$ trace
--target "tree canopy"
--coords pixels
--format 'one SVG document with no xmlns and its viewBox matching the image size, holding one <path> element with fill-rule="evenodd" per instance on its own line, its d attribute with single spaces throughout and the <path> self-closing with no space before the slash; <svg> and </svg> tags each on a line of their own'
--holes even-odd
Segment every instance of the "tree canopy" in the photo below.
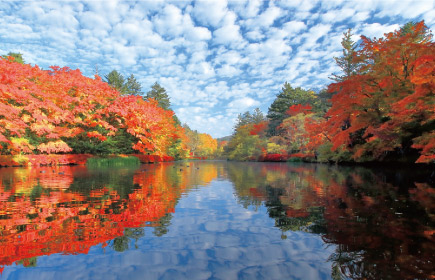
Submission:
<svg viewBox="0 0 435 280">
<path fill-rule="evenodd" d="M 290 106 L 299 104 L 306 105 L 308 104 L 313 105 L 316 103 L 317 98 L 314 91 L 309 90 L 305 90 L 300 87 L 294 88 L 286 81 L 280 93 L 278 94 L 268 110 L 267 117 L 269 120 L 269 124 L 268 135 L 271 136 L 277 135 L 278 131 L 278 127 L 286 117 L 286 113 Z"/>
</svg>

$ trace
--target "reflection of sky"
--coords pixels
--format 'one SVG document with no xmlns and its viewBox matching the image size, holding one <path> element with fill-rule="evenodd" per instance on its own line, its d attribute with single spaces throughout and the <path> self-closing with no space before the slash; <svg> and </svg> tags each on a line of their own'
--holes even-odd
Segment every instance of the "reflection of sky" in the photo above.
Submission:
<svg viewBox="0 0 435 280">
<path fill-rule="evenodd" d="M 113 251 L 109 246 L 104 249 L 99 246 L 92 247 L 89 254 L 63 256 L 59 254 L 37 257 L 37 267 L 29 268 L 14 265 L 5 268 L 1 279 L 191 279 L 285 279 L 329 279 L 331 274 L 331 264 L 325 261 L 334 251 L 334 246 L 326 247 L 319 236 L 302 232 L 286 232 L 287 239 L 281 240 L 281 231 L 274 226 L 274 221 L 269 218 L 265 207 L 261 207 L 256 211 L 244 208 L 237 203 L 233 188 L 229 181 L 213 181 L 210 186 L 197 189 L 182 197 L 177 205 L 167 234 L 160 237 L 153 236 L 151 228 L 147 228 L 145 236 L 137 241 L 138 250 L 132 243 L 131 249 L 121 253 Z"/>
</svg>

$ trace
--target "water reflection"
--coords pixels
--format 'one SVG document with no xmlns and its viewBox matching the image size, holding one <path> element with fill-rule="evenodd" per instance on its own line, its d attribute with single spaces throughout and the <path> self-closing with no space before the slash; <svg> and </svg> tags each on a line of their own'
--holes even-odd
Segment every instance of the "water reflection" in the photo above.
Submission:
<svg viewBox="0 0 435 280">
<path fill-rule="evenodd" d="M 324 242 L 337 245 L 335 252 L 328 258 L 332 263 L 331 279 L 425 279 L 433 277 L 433 270 L 435 257 L 434 232 L 435 196 L 430 170 L 385 170 L 377 172 L 366 168 L 303 164 L 297 165 L 276 164 L 272 165 L 251 163 L 241 168 L 236 164 L 229 164 L 228 175 L 234 183 L 240 201 L 244 206 L 264 203 L 268 209 L 269 216 L 275 220 L 275 225 L 283 230 L 283 239 L 286 231 L 303 231 L 321 235 Z"/>
<path fill-rule="evenodd" d="M 160 236 L 168 232 L 171 216 L 178 199 L 192 187 L 207 184 L 216 176 L 217 168 L 199 168 L 194 164 L 169 164 L 143 165 L 139 168 L 93 169 L 82 166 L 69 167 L 13 168 L 0 168 L 0 269 L 15 262 L 27 266 L 36 266 L 38 256 L 56 253 L 70 254 L 87 253 L 92 246 L 100 244 L 104 247 L 109 246 L 117 251 L 124 251 L 129 248 L 131 241 L 136 241 L 145 234 L 143 227 L 154 227 L 154 234 Z"/>
<path fill-rule="evenodd" d="M 13 264 L 28 267 L 38 267 L 38 258 L 43 255 L 88 253 L 98 245 L 104 250 L 119 252 L 131 260 L 131 250 L 142 249 L 141 257 L 135 252 L 133 259 L 142 265 L 147 263 L 154 267 L 165 264 L 166 269 L 154 277 L 173 276 L 190 278 L 186 265 L 202 279 L 210 277 L 223 278 L 272 278 L 301 277 L 310 270 L 314 278 L 335 279 L 422 279 L 432 277 L 434 254 L 434 227 L 435 199 L 431 171 L 387 170 L 308 164 L 284 164 L 216 162 L 171 163 L 143 165 L 138 168 L 92 169 L 84 167 L 0 168 L 0 269 Z M 200 191 L 202 186 L 208 186 L 208 191 Z M 324 265 L 329 266 L 329 272 L 325 273 Z"/>
</svg>

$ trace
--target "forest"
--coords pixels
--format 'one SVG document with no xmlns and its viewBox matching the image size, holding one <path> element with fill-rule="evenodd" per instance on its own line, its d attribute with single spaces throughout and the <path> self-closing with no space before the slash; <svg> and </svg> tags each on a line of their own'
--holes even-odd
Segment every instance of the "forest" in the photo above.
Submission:
<svg viewBox="0 0 435 280">
<path fill-rule="evenodd" d="M 141 92 L 141 86 L 131 74 L 126 81 L 115 69 L 103 78 L 96 74 L 94 79 L 86 77 L 79 71 L 67 68 L 51 67 L 50 71 L 25 63 L 20 53 L 10 53 L 0 58 L 0 151 L 2 156 L 0 165 L 29 164 L 34 162 L 44 164 L 53 162 L 55 154 L 68 155 L 88 154 L 96 155 L 139 154 L 158 157 L 157 161 L 190 158 L 204 158 L 214 155 L 217 149 L 217 141 L 209 135 L 192 130 L 186 125 L 182 126 L 170 106 L 170 101 L 165 89 L 156 82 L 145 96 Z M 57 158 L 57 162 L 74 163 L 74 159 L 70 157 Z M 46 159 L 49 154 L 52 159 Z"/>
<path fill-rule="evenodd" d="M 190 129 L 187 124 L 182 125 L 172 109 L 169 97 L 165 89 L 156 82 L 145 95 L 133 74 L 126 79 L 118 71 L 114 70 L 102 78 L 97 74 L 92 78 L 86 77 L 78 70 L 53 66 L 47 71 L 25 63 L 21 54 L 12 52 L 0 58 L 0 165 L 54 163 L 46 158 L 53 155 L 70 156 L 62 163 L 75 163 L 70 155 L 120 155 L 138 154 L 157 157 L 156 161 L 195 158 L 224 158 L 232 160 L 337 162 L 388 162 L 435 163 L 435 50 L 431 32 L 423 22 L 410 22 L 394 32 L 385 34 L 383 38 L 369 38 L 364 36 L 357 42 L 353 42 L 351 29 L 345 32 L 342 41 L 342 56 L 334 58 L 342 73 L 331 75 L 332 83 L 318 93 L 285 83 L 265 115 L 258 109 L 240 114 L 231 137 L 225 141 L 218 141 L 207 134 Z"/>
<path fill-rule="evenodd" d="M 359 42 L 353 42 L 351 29 L 345 32 L 342 41 L 342 56 L 335 57 L 335 61 L 342 71 L 338 74 L 331 74 L 332 83 L 318 93 L 298 87 L 294 88 L 286 82 L 265 115 L 259 109 L 239 115 L 232 137 L 225 145 L 225 151 L 229 159 L 237 160 L 280 161 L 351 162 L 435 163 L 435 49 L 431 32 L 423 22 L 408 22 L 397 31 L 385 34 L 383 38 L 370 38 L 362 36 Z"/>
</svg>

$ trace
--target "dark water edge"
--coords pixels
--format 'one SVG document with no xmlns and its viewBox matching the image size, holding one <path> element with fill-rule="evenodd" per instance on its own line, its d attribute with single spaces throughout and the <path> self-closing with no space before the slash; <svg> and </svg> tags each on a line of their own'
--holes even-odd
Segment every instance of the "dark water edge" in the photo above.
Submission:
<svg viewBox="0 0 435 280">
<path fill-rule="evenodd" d="M 122 168 L 93 168 L 82 166 L 0 169 L 0 267 L 3 279 L 244 279 L 431 279 L 433 272 L 435 253 L 435 194 L 433 182 L 427 179 L 434 170 L 405 167 L 385 167 L 339 166 L 326 164 L 207 161 L 191 161 L 154 164 Z"/>
</svg>

